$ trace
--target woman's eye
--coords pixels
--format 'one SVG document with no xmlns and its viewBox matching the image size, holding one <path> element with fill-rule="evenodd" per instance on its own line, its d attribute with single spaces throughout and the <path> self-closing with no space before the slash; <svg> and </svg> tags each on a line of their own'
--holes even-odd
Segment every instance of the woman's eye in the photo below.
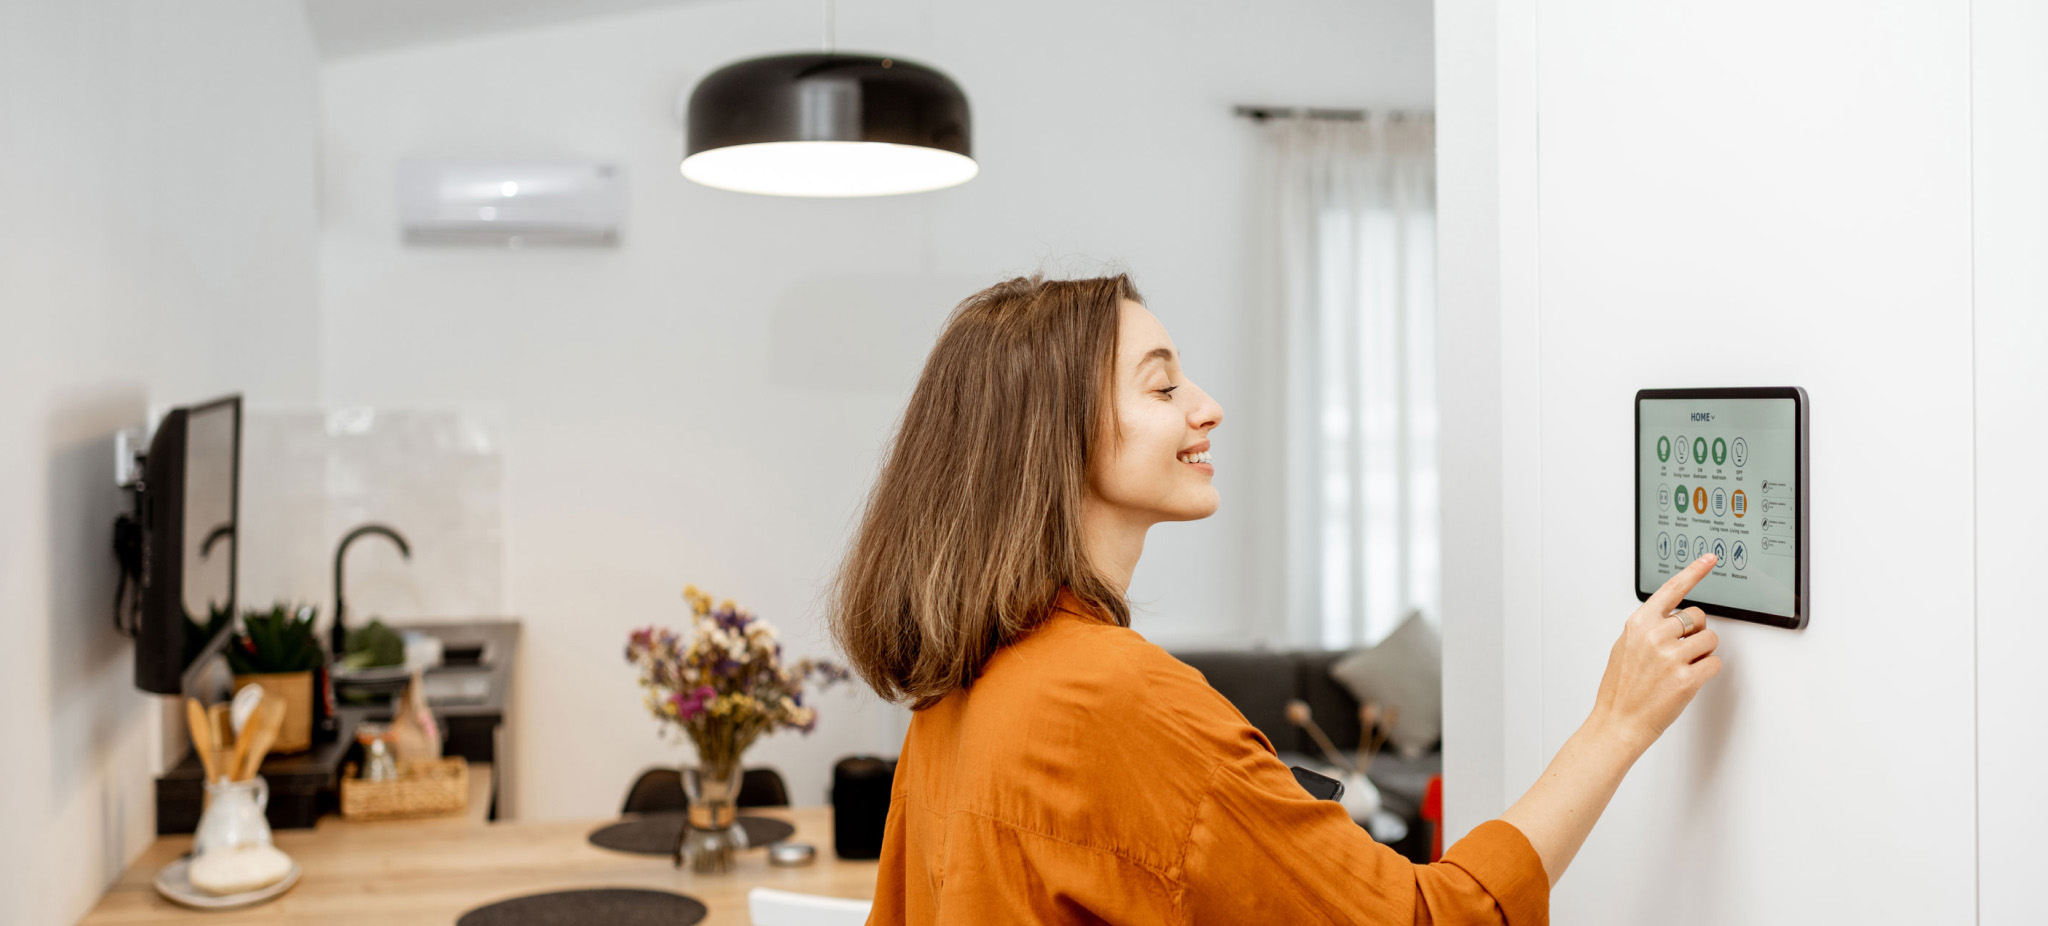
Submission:
<svg viewBox="0 0 2048 926">
<path fill-rule="evenodd" d="M 1155 391 L 1171 398 L 1172 393 L 1179 387 L 1177 385 L 1162 388 Z"/>
</svg>

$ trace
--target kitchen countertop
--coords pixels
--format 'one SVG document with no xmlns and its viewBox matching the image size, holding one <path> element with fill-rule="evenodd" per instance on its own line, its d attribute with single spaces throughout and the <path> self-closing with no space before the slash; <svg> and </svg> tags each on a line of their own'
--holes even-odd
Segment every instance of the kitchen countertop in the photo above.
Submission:
<svg viewBox="0 0 2048 926">
<path fill-rule="evenodd" d="M 278 831 L 275 844 L 301 864 L 304 876 L 293 889 L 271 902 L 236 911 L 204 912 L 179 907 L 157 895 L 151 884 L 158 870 L 190 849 L 191 836 L 162 836 L 136 860 L 81 923 L 85 926 L 194 923 L 241 924 L 288 922 L 308 926 L 448 926 L 467 910 L 503 899 L 542 892 L 599 887 L 631 887 L 670 890 L 697 898 L 709 908 L 705 926 L 747 926 L 746 893 L 755 887 L 864 899 L 873 897 L 877 863 L 839 860 L 833 853 L 832 810 L 827 806 L 792 808 L 749 808 L 744 813 L 787 820 L 797 828 L 792 840 L 816 845 L 819 860 L 802 868 L 771 868 L 762 850 L 743 851 L 732 873 L 700 876 L 674 868 L 669 857 L 626 854 L 598 848 L 587 843 L 588 832 L 616 820 L 484 823 L 469 815 L 417 820 L 355 822 L 325 817 L 314 830 Z"/>
</svg>

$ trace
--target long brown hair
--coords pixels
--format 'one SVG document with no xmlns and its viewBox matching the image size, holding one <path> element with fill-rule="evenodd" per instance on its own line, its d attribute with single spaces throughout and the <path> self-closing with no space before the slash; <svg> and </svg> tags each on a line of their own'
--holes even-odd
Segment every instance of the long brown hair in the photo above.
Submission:
<svg viewBox="0 0 2048 926">
<path fill-rule="evenodd" d="M 968 297 L 954 310 L 929 356 L 836 580 L 829 612 L 833 633 L 855 671 L 883 698 L 922 709 L 974 681 L 993 652 L 1042 623 L 1063 585 L 1095 610 L 1128 627 L 1130 610 L 1120 594 L 1089 565 L 1083 548 L 1081 511 L 1088 461 L 1099 439 L 1113 439 L 1113 378 L 1122 300 L 1143 301 L 1127 275 L 1078 280 L 1010 279 Z"/>
</svg>

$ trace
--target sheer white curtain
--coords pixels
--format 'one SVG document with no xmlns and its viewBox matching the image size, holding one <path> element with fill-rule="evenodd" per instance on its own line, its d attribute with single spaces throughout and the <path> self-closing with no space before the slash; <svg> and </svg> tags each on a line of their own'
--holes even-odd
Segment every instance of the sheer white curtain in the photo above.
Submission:
<svg viewBox="0 0 2048 926">
<path fill-rule="evenodd" d="M 1291 118 L 1268 121 L 1272 248 L 1283 332 L 1285 500 L 1285 608 L 1299 641 L 1340 649 L 1377 642 L 1414 609 L 1435 620 L 1440 593 L 1439 487 L 1434 350 L 1435 259 L 1434 126 L 1428 114 L 1374 114 L 1364 122 Z"/>
</svg>

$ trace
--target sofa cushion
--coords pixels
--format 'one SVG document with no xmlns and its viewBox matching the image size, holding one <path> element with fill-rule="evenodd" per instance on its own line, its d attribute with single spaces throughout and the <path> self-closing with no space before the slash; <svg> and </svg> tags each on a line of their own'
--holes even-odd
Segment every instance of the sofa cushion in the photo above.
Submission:
<svg viewBox="0 0 2048 926">
<path fill-rule="evenodd" d="M 1333 664 L 1329 674 L 1346 687 L 1359 702 L 1375 702 L 1384 707 L 1399 706 L 1399 717 L 1389 736 L 1389 745 L 1406 757 L 1422 756 L 1440 737 L 1442 720 L 1441 641 L 1436 629 L 1417 612 L 1412 612 L 1404 622 L 1376 646 L 1347 655 Z"/>
</svg>

